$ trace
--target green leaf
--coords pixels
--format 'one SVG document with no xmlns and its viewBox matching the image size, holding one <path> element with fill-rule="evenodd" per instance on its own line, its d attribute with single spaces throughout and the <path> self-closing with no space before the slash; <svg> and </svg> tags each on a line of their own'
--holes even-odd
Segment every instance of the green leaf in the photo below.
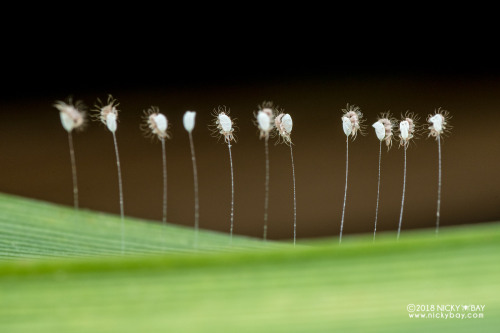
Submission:
<svg viewBox="0 0 500 333">
<path fill-rule="evenodd" d="M 228 234 L 200 231 L 198 249 L 194 248 L 194 233 L 192 229 L 173 225 L 163 226 L 141 220 L 127 218 L 125 227 L 126 255 L 121 255 L 120 219 L 114 216 L 87 211 L 76 212 L 66 207 L 0 194 L 0 332 L 344 332 L 348 331 L 367 332 L 480 332 L 497 331 L 500 324 L 500 223 L 495 223 L 442 229 L 438 239 L 432 230 L 404 232 L 399 242 L 395 242 L 395 233 L 380 233 L 375 244 L 369 235 L 347 236 L 340 247 L 337 239 L 300 241 L 296 248 L 287 243 L 268 242 L 237 236 L 230 247 Z M 485 305 L 482 319 L 410 319 L 407 304 L 424 305 Z M 474 312 L 459 310 L 460 315 Z"/>
</svg>

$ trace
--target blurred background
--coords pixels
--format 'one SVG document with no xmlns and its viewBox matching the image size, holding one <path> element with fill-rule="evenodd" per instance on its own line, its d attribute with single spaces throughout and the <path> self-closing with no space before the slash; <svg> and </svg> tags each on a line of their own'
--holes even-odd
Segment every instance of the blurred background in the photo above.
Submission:
<svg viewBox="0 0 500 333">
<path fill-rule="evenodd" d="M 500 71 L 495 61 L 463 52 L 462 46 L 450 47 L 434 53 L 433 46 L 399 48 L 397 52 L 382 52 L 386 45 L 367 42 L 354 51 L 335 49 L 325 43 L 301 36 L 286 45 L 270 35 L 272 48 L 243 36 L 236 42 L 229 37 L 220 38 L 200 36 L 178 40 L 170 35 L 167 43 L 154 49 L 147 41 L 135 36 L 133 44 L 120 39 L 94 47 L 62 45 L 55 39 L 34 45 L 34 39 L 3 56 L 0 110 L 0 191 L 71 206 L 73 198 L 68 140 L 53 103 L 72 95 L 90 106 L 110 93 L 121 103 L 117 136 L 122 166 L 126 215 L 160 221 L 162 212 L 161 144 L 144 138 L 139 128 L 142 111 L 155 104 L 168 117 L 173 137 L 167 143 L 168 183 L 168 221 L 180 225 L 193 226 L 193 182 L 188 136 L 182 125 L 182 115 L 187 110 L 197 111 L 196 126 L 193 133 L 198 165 L 200 189 L 200 227 L 229 232 L 230 192 L 230 173 L 227 146 L 211 136 L 207 126 L 212 122 L 211 111 L 220 104 L 229 107 L 237 125 L 237 142 L 233 147 L 235 182 L 235 234 L 262 237 L 264 196 L 264 145 L 253 122 L 253 114 L 262 101 L 272 101 L 294 117 L 293 142 L 297 188 L 297 230 L 299 238 L 335 236 L 339 233 L 345 178 L 345 139 L 340 118 L 347 103 L 359 105 L 366 119 L 367 136 L 359 136 L 349 147 L 349 183 L 344 233 L 372 232 L 377 194 L 378 141 L 371 126 L 381 112 L 390 110 L 397 118 L 407 110 L 417 113 L 423 125 L 428 114 L 441 107 L 451 112 L 452 135 L 443 140 L 442 226 L 500 220 L 500 135 L 495 126 L 500 120 Z M 119 214 L 117 175 L 112 136 L 101 123 L 89 122 L 85 131 L 74 135 L 81 207 Z M 408 150 L 407 187 L 403 229 L 435 227 L 438 163 L 437 143 L 424 131 Z M 273 141 L 270 147 L 270 200 L 268 237 L 283 240 L 293 236 L 293 200 L 290 149 Z M 378 230 L 397 230 L 403 179 L 403 152 L 395 141 L 391 151 L 383 148 L 381 194 Z M 34 50 L 36 56 L 27 55 L 28 51 Z"/>
</svg>

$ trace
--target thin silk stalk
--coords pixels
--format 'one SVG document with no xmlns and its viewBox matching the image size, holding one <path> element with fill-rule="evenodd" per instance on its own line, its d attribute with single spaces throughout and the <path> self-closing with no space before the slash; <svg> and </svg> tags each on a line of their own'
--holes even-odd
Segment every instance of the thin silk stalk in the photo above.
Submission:
<svg viewBox="0 0 500 333">
<path fill-rule="evenodd" d="M 193 140 L 191 132 L 189 132 L 189 136 L 191 153 L 191 157 L 193 166 L 194 188 L 194 216 L 195 238 L 195 248 L 197 248 L 198 244 L 199 217 L 199 205 L 198 182 L 198 178 L 196 160 Z"/>
<path fill-rule="evenodd" d="M 382 141 L 380 141 L 379 152 L 378 174 L 378 178 L 377 195 L 376 210 L 374 228 L 374 232 L 373 241 L 375 241 L 377 224 L 378 217 L 379 201 L 380 188 L 381 178 L 381 153 Z"/>
<path fill-rule="evenodd" d="M 438 234 L 439 230 L 440 216 L 441 196 L 442 173 L 441 168 L 441 148 L 440 137 L 438 134 L 437 138 L 438 144 L 438 195 L 437 202 L 436 223 L 436 237 Z"/>
<path fill-rule="evenodd" d="M 339 244 L 341 244 L 342 240 L 343 228 L 345 213 L 346 202 L 347 190 L 348 170 L 348 139 L 347 137 L 346 144 L 346 172 L 345 189 L 343 205 L 342 217 L 341 222 L 340 235 L 339 240 Z"/>
<path fill-rule="evenodd" d="M 229 155 L 230 159 L 231 179 L 231 208 L 230 223 L 231 221 L 230 230 L 230 244 L 232 244 L 233 235 L 234 215 L 234 183 L 233 166 L 231 148 L 231 144 L 228 142 Z"/>
<path fill-rule="evenodd" d="M 70 154 L 72 170 L 73 192 L 74 202 L 74 206 L 75 210 L 79 210 L 79 196 L 77 180 L 77 173 L 75 156 L 74 149 L 73 145 L 72 132 L 68 132 L 68 137 Z"/>
<path fill-rule="evenodd" d="M 265 142 L 265 188 L 264 209 L 264 223 L 263 238 L 265 242 L 267 239 L 268 217 L 269 195 L 269 153 L 268 142 L 268 138 L 266 135 Z"/>
<path fill-rule="evenodd" d="M 115 149 L 117 165 L 118 174 L 119 194 L 120 211 L 121 219 L 121 250 L 122 254 L 123 254 L 125 250 L 124 229 L 124 205 L 123 194 L 122 179 L 120 161 L 118 149 L 118 146 L 115 132 L 113 132 L 113 137 Z"/>
<path fill-rule="evenodd" d="M 293 186 L 294 206 L 294 248 L 296 244 L 296 200 L 296 191 L 295 172 L 294 164 L 293 153 L 292 144 L 290 144 L 291 161 L 292 165 Z"/>
<path fill-rule="evenodd" d="M 167 217 L 167 173 L 166 154 L 165 143 L 165 139 L 162 138 L 161 141 L 162 145 L 162 149 L 163 179 L 163 210 L 162 221 L 164 225 L 166 225 Z"/>
<path fill-rule="evenodd" d="M 405 143 L 404 150 L 404 171 L 403 190 L 402 196 L 401 209 L 399 223 L 397 238 L 397 240 L 399 240 L 402 222 L 404 205 L 405 194 L 406 180 L 406 163 L 407 165 L 406 158 L 406 153 L 407 147 Z"/>
<path fill-rule="evenodd" d="M 167 215 L 167 169 L 166 158 L 165 139 L 163 138 L 161 139 L 162 147 L 162 154 L 163 176 L 163 207 L 162 222 L 164 227 L 166 227 Z M 165 230 L 163 230 L 164 234 Z"/>
</svg>

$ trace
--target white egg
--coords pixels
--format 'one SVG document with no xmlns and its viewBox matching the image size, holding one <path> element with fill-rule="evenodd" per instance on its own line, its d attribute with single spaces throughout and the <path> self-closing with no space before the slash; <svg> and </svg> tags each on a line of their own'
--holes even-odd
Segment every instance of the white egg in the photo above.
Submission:
<svg viewBox="0 0 500 333">
<path fill-rule="evenodd" d="M 385 128 L 383 124 L 377 121 L 371 126 L 375 128 L 376 135 L 379 140 L 381 141 L 384 139 L 385 135 Z"/>
<path fill-rule="evenodd" d="M 408 121 L 401 121 L 400 124 L 400 130 L 401 136 L 403 140 L 407 140 L 409 136 L 409 125 Z"/>
<path fill-rule="evenodd" d="M 291 116 L 289 114 L 285 114 L 282 118 L 281 120 L 284 128 L 287 133 L 290 134 L 292 130 L 293 124 Z"/>
<path fill-rule="evenodd" d="M 351 134 L 352 130 L 352 124 L 350 120 L 346 117 L 344 117 L 346 116 L 342 117 L 343 126 L 343 130 L 346 136 L 349 136 Z"/>
<path fill-rule="evenodd" d="M 267 132 L 268 131 L 271 129 L 271 119 L 269 115 L 264 110 L 258 112 L 257 119 L 260 129 Z"/>
<path fill-rule="evenodd" d="M 190 111 L 186 111 L 183 117 L 183 124 L 186 130 L 186 131 L 190 132 L 194 129 L 195 123 L 196 112 Z"/>
<path fill-rule="evenodd" d="M 443 128 L 443 119 L 442 115 L 438 114 L 435 115 L 429 119 L 432 123 L 435 130 L 439 133 L 441 133 Z"/>
<path fill-rule="evenodd" d="M 109 130 L 114 133 L 116 131 L 117 127 L 117 115 L 114 113 L 111 112 L 107 114 L 106 119 L 106 124 Z"/>
<path fill-rule="evenodd" d="M 65 130 L 69 132 L 70 132 L 73 130 L 74 126 L 74 122 L 70 115 L 69 115 L 65 112 L 60 112 L 60 116 L 62 125 Z"/>
<path fill-rule="evenodd" d="M 219 122 L 221 127 L 224 132 L 230 132 L 232 128 L 232 124 L 231 120 L 226 114 L 222 113 L 218 115 Z"/>
<path fill-rule="evenodd" d="M 159 131 L 164 132 L 167 130 L 168 125 L 168 121 L 166 117 L 162 114 L 160 113 L 155 116 L 154 117 L 154 121 Z"/>
</svg>

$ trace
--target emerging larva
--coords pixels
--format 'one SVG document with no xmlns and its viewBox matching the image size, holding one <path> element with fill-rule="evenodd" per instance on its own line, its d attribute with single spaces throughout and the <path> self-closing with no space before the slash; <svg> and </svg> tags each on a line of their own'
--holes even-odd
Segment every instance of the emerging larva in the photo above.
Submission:
<svg viewBox="0 0 500 333">
<path fill-rule="evenodd" d="M 212 125 L 210 125 L 212 134 L 215 137 L 222 137 L 226 143 L 230 146 L 230 141 L 236 141 L 234 134 L 233 122 L 229 116 L 230 110 L 224 106 L 220 106 L 212 112 L 213 117 L 214 115 L 214 120 Z"/>
<path fill-rule="evenodd" d="M 275 126 L 279 136 L 278 137 L 278 142 L 282 139 L 284 143 L 291 146 L 292 143 L 291 138 L 291 133 L 293 125 L 292 117 L 288 114 L 282 113 L 277 114 L 279 115 L 275 118 Z"/>
<path fill-rule="evenodd" d="M 363 114 L 358 106 L 352 105 L 347 104 L 346 108 L 342 109 L 343 113 L 342 119 L 343 125 L 343 130 L 347 137 L 352 136 L 354 141 L 357 136 L 358 132 L 364 135 L 364 124 Z"/>
</svg>

